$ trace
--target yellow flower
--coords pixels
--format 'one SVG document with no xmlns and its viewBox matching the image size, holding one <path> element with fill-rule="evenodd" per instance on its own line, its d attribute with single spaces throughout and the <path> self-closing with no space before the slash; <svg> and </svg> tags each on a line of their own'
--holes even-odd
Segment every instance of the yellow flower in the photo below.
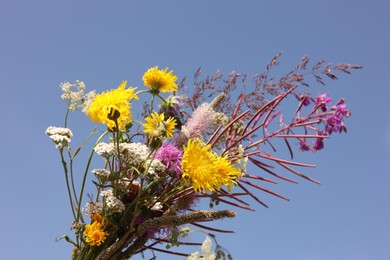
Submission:
<svg viewBox="0 0 390 260">
<path fill-rule="evenodd" d="M 210 145 L 203 146 L 200 141 L 194 139 L 190 139 L 187 145 L 184 149 L 182 163 L 182 176 L 187 186 L 190 182 L 195 191 L 200 191 L 202 192 L 209 191 L 213 192 L 220 189 L 222 185 L 228 186 L 229 191 L 236 183 L 236 179 L 241 176 L 240 171 L 231 164 L 230 161 L 223 157 L 218 156 L 218 155 L 210 150 L 211 149 Z"/>
<path fill-rule="evenodd" d="M 130 122 L 132 118 L 130 101 L 134 98 L 134 99 L 138 99 L 138 96 L 134 94 L 135 88 L 130 88 L 126 89 L 127 81 L 123 81 L 116 90 L 115 89 L 101 93 L 94 98 L 88 109 L 87 113 L 90 117 L 91 121 L 106 124 L 110 130 L 116 129 L 115 118 L 117 121 L 119 129 L 115 130 L 121 130 L 125 129 L 126 124 Z"/>
<path fill-rule="evenodd" d="M 92 221 L 93 222 L 97 222 L 102 223 L 104 219 L 103 218 L 100 214 L 96 213 L 94 215 L 93 213 L 90 217 Z"/>
<path fill-rule="evenodd" d="M 103 231 L 102 227 L 102 223 L 96 221 L 91 224 L 87 224 L 85 227 L 84 234 L 86 242 L 93 246 L 98 246 L 102 243 L 103 243 L 106 238 L 107 234 L 107 232 Z"/>
<path fill-rule="evenodd" d="M 165 119 L 164 113 L 158 114 L 157 112 L 153 112 L 150 117 L 145 118 L 146 122 L 147 123 L 143 124 L 145 133 L 149 134 L 154 137 L 162 137 L 165 139 L 168 137 L 173 137 L 175 125 L 176 125 L 176 121 L 173 117 L 169 117 L 167 120 L 163 120 Z"/>
<path fill-rule="evenodd" d="M 156 94 L 160 92 L 165 92 L 176 91 L 178 86 L 175 82 L 178 78 L 174 75 L 172 70 L 168 72 L 168 67 L 163 70 L 159 70 L 157 65 L 156 67 L 150 68 L 143 76 L 144 85 L 150 88 L 152 92 Z"/>
</svg>

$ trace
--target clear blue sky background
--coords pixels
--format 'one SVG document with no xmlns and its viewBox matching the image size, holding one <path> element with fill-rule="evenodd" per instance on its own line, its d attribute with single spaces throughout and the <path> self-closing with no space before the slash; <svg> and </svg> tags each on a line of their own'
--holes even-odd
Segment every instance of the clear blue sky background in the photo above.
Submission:
<svg viewBox="0 0 390 260">
<path fill-rule="evenodd" d="M 320 186 L 301 180 L 299 185 L 280 183 L 272 188 L 292 199 L 288 202 L 263 194 L 258 194 L 270 205 L 269 209 L 252 204 L 258 210 L 254 213 L 239 210 L 237 219 L 221 221 L 218 226 L 234 229 L 237 234 L 218 234 L 218 241 L 230 250 L 235 259 L 298 260 L 390 260 L 390 181 L 389 170 L 390 150 L 389 81 L 390 41 L 388 27 L 390 23 L 389 4 L 386 0 L 324 1 L 203 1 L 163 1 L 159 0 L 141 1 L 27 1 L 1 0 L 0 5 L 0 39 L 1 137 L 0 154 L 1 172 L 0 259 L 69 259 L 71 248 L 66 242 L 54 242 L 56 237 L 69 232 L 70 217 L 65 185 L 58 154 L 44 132 L 48 125 L 62 125 L 66 105 L 60 99 L 59 82 L 83 80 L 89 89 L 104 90 L 117 87 L 121 80 L 127 80 L 134 86 L 142 86 L 141 76 L 151 66 L 171 67 L 180 78 L 187 75 L 190 83 L 194 71 L 202 64 L 204 74 L 213 74 L 218 68 L 226 73 L 232 70 L 253 74 L 262 71 L 267 63 L 278 51 L 285 50 L 279 72 L 288 72 L 305 53 L 315 60 L 324 59 L 330 62 L 358 63 L 364 66 L 364 70 L 355 72 L 352 76 L 342 75 L 339 81 L 329 82 L 327 89 L 314 87 L 312 93 L 330 92 L 334 98 L 345 97 L 354 115 L 347 120 L 349 134 L 333 136 L 326 144 L 326 149 L 313 155 L 300 153 L 298 158 L 319 166 L 305 173 L 322 181 Z M 81 114 L 72 116 L 71 126 L 76 134 L 84 134 L 93 126 Z M 159 259 L 172 259 L 171 256 L 159 255 Z"/>
</svg>

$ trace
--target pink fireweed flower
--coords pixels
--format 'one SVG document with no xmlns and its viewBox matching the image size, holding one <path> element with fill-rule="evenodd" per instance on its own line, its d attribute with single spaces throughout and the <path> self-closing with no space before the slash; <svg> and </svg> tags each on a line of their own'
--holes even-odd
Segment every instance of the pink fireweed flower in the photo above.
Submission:
<svg viewBox="0 0 390 260">
<path fill-rule="evenodd" d="M 300 99 L 303 105 L 303 106 L 307 106 L 311 104 L 310 98 L 306 95 L 305 96 L 304 94 L 300 96 Z"/>
<path fill-rule="evenodd" d="M 347 108 L 347 107 L 344 103 L 344 101 L 342 102 L 339 101 L 336 106 L 331 109 L 334 110 L 333 114 L 326 119 L 326 123 L 325 130 L 329 135 L 333 132 L 339 132 L 346 131 L 346 128 L 343 121 L 343 118 L 346 117 L 350 116 L 350 112 Z"/>
<path fill-rule="evenodd" d="M 320 150 L 324 148 L 324 138 L 320 137 L 318 138 L 317 138 L 315 142 L 313 147 L 316 151 Z M 323 136 L 327 134 L 324 131 L 318 130 L 317 133 L 319 136 Z"/>
<path fill-rule="evenodd" d="M 337 106 L 335 111 L 335 115 L 341 118 L 341 117 L 345 116 L 349 116 L 349 112 L 350 113 L 345 104 L 341 104 Z"/>
<path fill-rule="evenodd" d="M 182 154 L 183 154 L 182 150 L 178 149 L 175 145 L 171 144 L 164 143 L 158 150 L 155 156 L 155 158 L 159 160 L 166 166 L 168 171 L 174 173 L 179 177 L 181 176 L 181 166 Z"/>
<path fill-rule="evenodd" d="M 332 98 L 328 98 L 326 93 L 320 95 L 318 95 L 315 100 L 316 104 L 323 112 L 327 111 L 327 104 L 331 103 L 332 102 Z"/>
<path fill-rule="evenodd" d="M 333 132 L 338 132 L 340 130 L 340 126 L 342 122 L 342 120 L 338 117 L 336 115 L 332 115 L 326 119 L 326 122 L 325 131 L 330 134 Z"/>
<path fill-rule="evenodd" d="M 301 140 L 300 141 L 300 151 L 309 151 L 310 149 L 310 145 L 308 145 L 305 141 Z"/>
</svg>

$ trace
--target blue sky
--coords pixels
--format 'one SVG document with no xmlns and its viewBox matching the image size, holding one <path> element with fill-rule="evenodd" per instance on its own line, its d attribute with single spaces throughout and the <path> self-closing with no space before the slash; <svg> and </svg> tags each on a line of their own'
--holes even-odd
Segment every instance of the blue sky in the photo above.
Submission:
<svg viewBox="0 0 390 260">
<path fill-rule="evenodd" d="M 388 162 L 390 158 L 390 130 L 388 69 L 390 40 L 387 27 L 390 23 L 388 1 L 370 1 L 302 1 L 203 1 L 129 1 L 21 1 L 1 0 L 0 5 L 0 78 L 1 97 L 0 108 L 2 112 L 0 155 L 2 184 L 0 191 L 1 259 L 69 259 L 71 248 L 64 242 L 54 242 L 55 238 L 67 232 L 71 221 L 65 187 L 58 154 L 44 132 L 48 125 L 61 125 L 66 107 L 60 99 L 59 82 L 81 80 L 90 88 L 100 91 L 116 87 L 123 79 L 135 86 L 142 86 L 142 74 L 151 66 L 171 67 L 180 78 L 187 75 L 190 83 L 195 70 L 201 65 L 205 75 L 212 74 L 218 69 L 226 73 L 233 70 L 252 74 L 263 71 L 267 62 L 279 51 L 285 51 L 278 73 L 288 72 L 306 53 L 315 61 L 321 59 L 335 63 L 344 62 L 364 65 L 364 70 L 354 72 L 352 76 L 342 75 L 339 81 L 329 82 L 328 87 L 313 87 L 312 93 L 329 92 L 334 98 L 345 97 L 353 116 L 347 120 L 348 134 L 335 136 L 326 142 L 326 150 L 313 154 L 298 154 L 298 158 L 305 162 L 317 164 L 317 168 L 306 173 L 322 182 L 320 186 L 301 180 L 299 185 L 281 183 L 272 187 L 292 200 L 288 202 L 263 194 L 258 194 L 269 205 L 269 209 L 253 204 L 257 211 L 253 213 L 239 210 L 237 219 L 221 221 L 217 226 L 235 229 L 235 234 L 218 234 L 218 242 L 229 249 L 235 259 L 310 260 L 360 260 L 371 259 L 384 260 L 390 258 L 390 179 Z M 74 114 L 70 125 L 75 134 L 93 127 L 83 115 Z M 169 256 L 159 255 L 158 259 L 173 259 Z"/>
</svg>

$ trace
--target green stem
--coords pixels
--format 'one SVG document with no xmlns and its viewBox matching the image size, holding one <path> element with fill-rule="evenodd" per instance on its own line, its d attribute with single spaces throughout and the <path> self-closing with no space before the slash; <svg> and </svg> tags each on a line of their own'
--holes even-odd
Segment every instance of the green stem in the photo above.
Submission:
<svg viewBox="0 0 390 260">
<path fill-rule="evenodd" d="M 150 106 L 150 113 L 149 114 L 151 115 L 153 111 L 153 107 L 155 95 L 153 94 L 151 99 Z"/>
<path fill-rule="evenodd" d="M 65 175 L 66 182 L 68 193 L 69 201 L 70 199 L 70 204 L 72 211 L 75 222 L 77 218 L 76 217 L 75 211 L 73 203 L 72 195 L 71 193 L 69 181 L 68 170 L 66 162 L 63 155 L 63 149 L 60 149 L 60 151 L 61 159 Z"/>
<path fill-rule="evenodd" d="M 135 93 L 136 96 L 137 94 L 137 96 L 144 93 L 150 93 L 150 90 L 141 90 Z"/>
<path fill-rule="evenodd" d="M 156 96 L 160 98 L 164 103 L 167 103 L 166 99 L 163 98 L 160 94 L 156 94 Z"/>
<path fill-rule="evenodd" d="M 73 167 L 73 159 L 69 151 L 68 153 L 70 160 L 70 170 L 71 184 L 74 198 L 76 202 L 77 205 L 79 203 L 78 200 L 76 193 L 74 182 Z"/>
<path fill-rule="evenodd" d="M 69 106 L 68 106 L 65 117 L 64 127 L 67 128 L 67 124 L 69 112 L 70 111 Z"/>
<path fill-rule="evenodd" d="M 88 176 L 89 168 L 94 152 L 93 148 L 92 150 L 89 157 L 87 165 L 85 170 L 82 184 L 79 197 L 79 201 L 77 211 L 76 223 L 78 223 L 80 218 L 81 212 L 81 205 L 84 191 L 86 180 L 87 174 Z M 103 137 L 109 132 L 107 131 L 106 131 L 99 137 L 95 143 L 94 147 L 98 144 Z"/>
</svg>

